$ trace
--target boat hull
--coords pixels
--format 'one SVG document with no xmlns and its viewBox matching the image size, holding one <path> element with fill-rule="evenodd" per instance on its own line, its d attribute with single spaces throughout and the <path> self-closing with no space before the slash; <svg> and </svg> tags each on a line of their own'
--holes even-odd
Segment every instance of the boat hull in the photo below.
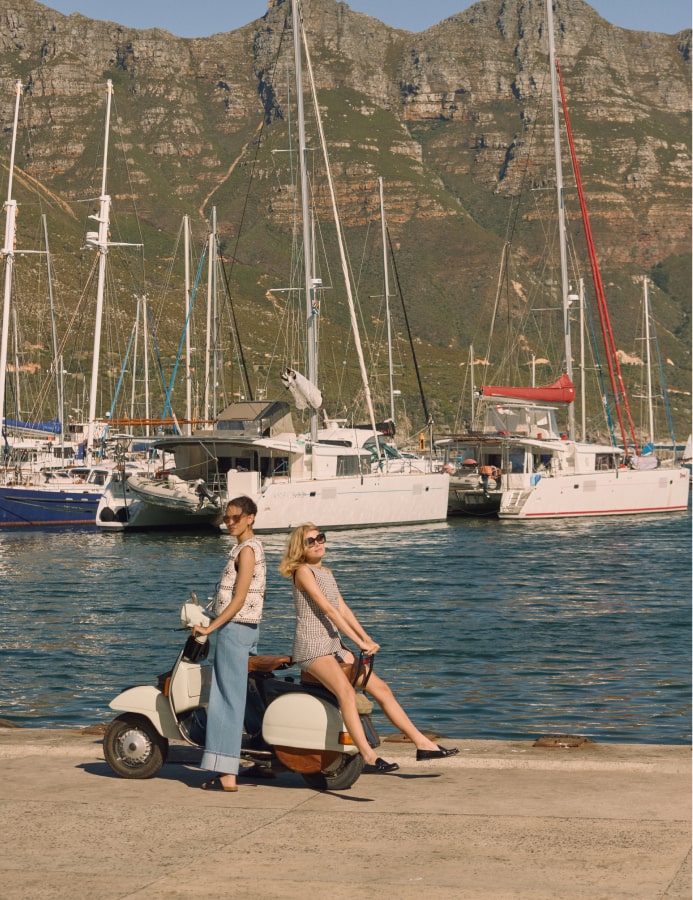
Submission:
<svg viewBox="0 0 693 900">
<path fill-rule="evenodd" d="M 283 531 L 307 522 L 314 522 L 322 528 L 341 529 L 437 522 L 446 520 L 447 514 L 449 476 L 441 473 L 423 474 L 389 474 L 383 476 L 367 475 L 357 478 L 338 478 L 315 481 L 274 483 L 267 486 L 260 496 L 253 498 L 259 507 L 253 530 L 260 533 Z"/>
<path fill-rule="evenodd" d="M 500 519 L 515 520 L 663 513 L 688 509 L 688 473 L 682 468 L 660 468 L 649 471 L 622 469 L 615 472 L 566 474 L 559 477 L 541 477 L 532 485 L 528 480 L 510 476 L 503 494 L 498 515 Z"/>
<path fill-rule="evenodd" d="M 73 489 L 46 490 L 37 488 L 13 486 L 0 486 L 0 528 L 58 526 L 75 526 L 94 525 L 98 505 L 103 491 L 96 492 Z"/>
<path fill-rule="evenodd" d="M 370 475 L 301 481 L 278 480 L 264 485 L 261 490 L 252 490 L 253 483 L 259 484 L 253 473 L 242 473 L 247 477 L 237 483 L 230 477 L 227 493 L 228 498 L 244 494 L 254 500 L 258 508 L 254 529 L 258 533 L 282 532 L 306 522 L 314 521 L 324 528 L 343 529 L 436 522 L 445 521 L 447 513 L 449 475 L 443 473 Z M 183 510 L 163 507 L 139 498 L 129 499 L 126 512 L 116 513 L 110 521 L 102 520 L 106 496 L 96 523 L 103 531 L 218 528 L 222 515 L 217 509 L 186 515 Z M 222 509 L 227 501 L 222 499 Z"/>
</svg>

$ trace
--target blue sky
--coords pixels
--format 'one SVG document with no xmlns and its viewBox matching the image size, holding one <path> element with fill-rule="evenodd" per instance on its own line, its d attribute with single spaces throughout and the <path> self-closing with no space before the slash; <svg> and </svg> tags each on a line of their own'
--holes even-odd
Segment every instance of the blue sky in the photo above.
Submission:
<svg viewBox="0 0 693 900">
<path fill-rule="evenodd" d="M 180 0 L 103 0 L 49 0 L 45 5 L 66 14 L 78 12 L 90 18 L 108 20 L 133 28 L 161 27 L 181 37 L 198 37 L 236 29 L 265 14 L 268 0 L 199 0 L 191 3 Z M 658 31 L 672 34 L 691 26 L 692 11 L 691 0 L 593 0 L 590 4 L 600 15 L 615 25 L 636 30 Z M 351 9 L 368 14 L 392 26 L 412 31 L 421 31 L 472 5 L 468 0 L 347 0 Z"/>
</svg>

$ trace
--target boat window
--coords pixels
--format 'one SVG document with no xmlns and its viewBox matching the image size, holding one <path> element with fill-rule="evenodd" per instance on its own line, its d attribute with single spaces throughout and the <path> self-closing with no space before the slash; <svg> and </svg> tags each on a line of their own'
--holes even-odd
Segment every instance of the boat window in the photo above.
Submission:
<svg viewBox="0 0 693 900">
<path fill-rule="evenodd" d="M 524 463 L 525 455 L 523 451 L 513 451 L 515 452 L 510 452 L 509 457 L 510 468 L 512 473 L 520 473 L 524 472 Z"/>
<path fill-rule="evenodd" d="M 353 456 L 338 456 L 337 459 L 336 473 L 338 477 L 351 476 L 361 474 L 360 459 L 358 456 L 351 455 Z"/>
<path fill-rule="evenodd" d="M 275 457 L 271 458 L 260 458 L 260 472 L 263 478 L 284 477 L 288 475 L 289 471 L 289 462 L 288 457 Z"/>
</svg>

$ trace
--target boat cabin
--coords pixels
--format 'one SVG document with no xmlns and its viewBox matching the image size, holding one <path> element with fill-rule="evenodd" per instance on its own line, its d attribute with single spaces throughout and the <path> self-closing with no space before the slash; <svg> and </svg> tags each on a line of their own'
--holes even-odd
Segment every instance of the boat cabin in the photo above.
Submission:
<svg viewBox="0 0 693 900">
<path fill-rule="evenodd" d="M 165 454 L 174 454 L 174 468 L 167 467 L 167 471 L 187 481 L 202 479 L 210 490 L 255 496 L 269 483 L 357 475 L 369 471 L 370 452 L 352 446 L 351 441 L 337 436 L 312 444 L 308 436 L 295 434 L 289 405 L 282 401 L 241 401 L 229 405 L 220 415 L 213 429 L 195 431 L 192 436 L 174 436 L 158 439 L 154 445 Z"/>
</svg>

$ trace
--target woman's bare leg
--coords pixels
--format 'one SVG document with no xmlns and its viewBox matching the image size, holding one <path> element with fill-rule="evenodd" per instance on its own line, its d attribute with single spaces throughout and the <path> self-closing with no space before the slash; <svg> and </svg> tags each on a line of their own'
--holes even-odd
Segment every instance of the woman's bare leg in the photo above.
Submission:
<svg viewBox="0 0 693 900">
<path fill-rule="evenodd" d="M 415 745 L 417 749 L 428 750 L 438 750 L 438 745 L 428 738 L 415 726 L 397 700 L 388 684 L 373 672 L 368 680 L 365 689 L 376 701 L 392 724 L 407 736 Z"/>
<path fill-rule="evenodd" d="M 309 673 L 319 679 L 321 683 L 337 697 L 343 719 L 350 736 L 356 745 L 366 764 L 373 765 L 378 757 L 368 742 L 359 715 L 356 702 L 355 691 L 335 658 L 331 656 L 317 658 L 308 668 Z"/>
</svg>

